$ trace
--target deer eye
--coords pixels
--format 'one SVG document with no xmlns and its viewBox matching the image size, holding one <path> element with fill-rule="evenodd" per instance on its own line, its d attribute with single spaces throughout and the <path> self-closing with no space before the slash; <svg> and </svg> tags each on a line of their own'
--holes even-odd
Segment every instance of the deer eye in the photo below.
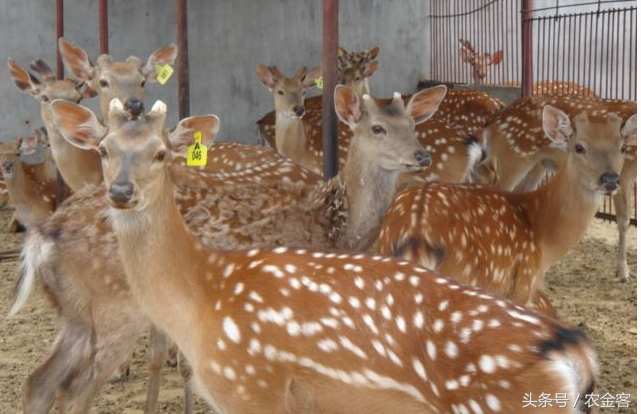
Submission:
<svg viewBox="0 0 641 414">
<path fill-rule="evenodd" d="M 140 85 L 143 89 L 146 85 L 146 82 L 147 81 L 143 80 Z"/>
<path fill-rule="evenodd" d="M 106 80 L 102 79 L 104 80 L 100 80 L 99 83 L 102 88 L 107 88 L 109 87 L 109 83 Z"/>
<path fill-rule="evenodd" d="M 628 147 L 628 145 L 627 144 L 623 144 L 621 148 L 621 152 L 624 153 L 627 151 Z"/>
<path fill-rule="evenodd" d="M 98 147 L 98 151 L 99 153 L 101 158 L 106 158 L 108 156 L 106 148 L 102 146 L 100 146 Z"/>
<path fill-rule="evenodd" d="M 49 102 L 50 99 L 47 97 L 49 96 L 43 95 L 42 94 L 41 99 L 44 102 Z"/>
<path fill-rule="evenodd" d="M 284 91 L 282 90 L 278 90 L 277 93 L 282 96 L 283 94 L 284 96 Z"/>
<path fill-rule="evenodd" d="M 584 154 L 586 150 L 585 150 L 584 146 L 580 144 L 576 144 L 575 147 L 575 152 L 578 154 Z"/>
<path fill-rule="evenodd" d="M 307 91 L 305 90 L 302 91 L 302 96 L 305 96 L 307 93 Z"/>
<path fill-rule="evenodd" d="M 386 132 L 384 128 L 382 126 L 378 125 L 373 125 L 371 128 L 372 132 L 375 134 L 381 134 Z"/>
<path fill-rule="evenodd" d="M 164 161 L 164 160 L 166 156 L 166 152 L 164 151 L 160 151 L 155 155 L 154 160 L 155 161 L 160 162 Z"/>
</svg>

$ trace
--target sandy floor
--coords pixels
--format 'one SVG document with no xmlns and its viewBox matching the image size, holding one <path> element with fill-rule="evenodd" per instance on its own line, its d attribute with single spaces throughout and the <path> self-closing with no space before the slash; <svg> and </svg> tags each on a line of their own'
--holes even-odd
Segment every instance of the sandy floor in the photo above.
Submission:
<svg viewBox="0 0 641 414">
<path fill-rule="evenodd" d="M 628 409 L 605 409 L 600 412 L 636 413 L 636 342 L 637 279 L 634 275 L 632 283 L 622 284 L 615 279 L 615 249 L 617 233 L 615 225 L 595 220 L 583 242 L 559 264 L 552 269 L 548 276 L 550 295 L 562 318 L 585 329 L 596 347 L 602 367 L 602 373 L 599 386 L 601 394 L 608 392 L 613 395 L 623 393 L 631 394 L 633 402 Z M 59 321 L 39 290 L 30 297 L 27 304 L 15 318 L 0 321 L 0 414 L 20 413 L 20 390 L 22 381 L 47 354 L 57 331 Z M 130 376 L 125 380 L 107 385 L 100 393 L 94 405 L 93 414 L 121 413 L 130 414 L 143 412 L 147 380 L 145 337 L 141 339 L 133 357 Z M 182 413 L 182 381 L 175 368 L 164 369 L 159 408 L 159 413 Z M 8 309 L 16 266 L 15 262 L 0 262 L 0 313 Z M 0 251 L 19 246 L 22 236 L 0 233 Z M 632 272 L 636 275 L 636 229 L 632 228 L 629 235 L 630 245 L 628 258 Z M 197 397 L 194 413 L 213 413 Z M 0 230 L 6 225 L 10 213 L 0 212 Z"/>
</svg>

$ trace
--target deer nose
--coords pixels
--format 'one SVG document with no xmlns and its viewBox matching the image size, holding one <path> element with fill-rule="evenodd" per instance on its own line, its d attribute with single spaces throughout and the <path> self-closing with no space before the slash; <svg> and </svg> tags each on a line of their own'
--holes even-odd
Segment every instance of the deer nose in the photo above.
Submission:
<svg viewBox="0 0 641 414">
<path fill-rule="evenodd" d="M 415 152 L 415 157 L 419 164 L 419 165 L 424 166 L 426 167 L 431 165 L 431 157 L 430 153 L 424 150 L 420 150 L 420 151 Z"/>
<path fill-rule="evenodd" d="M 136 98 L 129 98 L 126 102 L 124 106 L 127 111 L 130 112 L 133 117 L 138 117 L 142 112 L 144 108 L 143 102 Z"/>
<path fill-rule="evenodd" d="M 295 113 L 297 117 L 301 117 L 305 114 L 305 110 L 303 106 L 298 105 L 294 107 L 294 113 Z"/>
<path fill-rule="evenodd" d="M 5 162 L 1 164 L 4 171 L 11 171 L 13 166 L 13 163 L 9 162 Z"/>
<path fill-rule="evenodd" d="M 607 172 L 602 174 L 600 178 L 600 183 L 607 191 L 612 191 L 616 190 L 619 186 L 620 182 L 620 177 L 618 173 L 612 172 Z"/>
<path fill-rule="evenodd" d="M 109 191 L 109 197 L 112 201 L 120 203 L 127 203 L 131 200 L 134 190 L 133 185 L 129 182 L 122 183 L 114 183 L 110 186 Z"/>
</svg>

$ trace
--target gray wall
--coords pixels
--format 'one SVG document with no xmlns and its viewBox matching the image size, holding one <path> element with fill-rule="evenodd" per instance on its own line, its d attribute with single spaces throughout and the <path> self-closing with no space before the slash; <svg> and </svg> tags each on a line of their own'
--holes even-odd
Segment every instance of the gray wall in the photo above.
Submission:
<svg viewBox="0 0 641 414">
<path fill-rule="evenodd" d="M 216 113 L 222 121 L 220 139 L 249 143 L 257 143 L 258 135 L 254 122 L 273 107 L 271 96 L 257 79 L 254 68 L 255 64 L 276 64 L 288 75 L 304 64 L 310 68 L 321 63 L 321 0 L 189 0 L 189 32 L 192 114 Z M 370 80 L 374 95 L 385 96 L 395 91 L 408 92 L 414 90 L 417 80 L 427 75 L 428 52 L 426 20 L 427 2 L 423 0 L 341 0 L 340 43 L 349 49 L 364 49 L 377 44 L 381 46 L 379 72 Z M 110 0 L 109 5 L 109 37 L 111 56 L 121 60 L 133 54 L 144 60 L 158 47 L 175 41 L 174 0 Z M 40 0 L 0 0 L 0 36 L 4 41 L 0 43 L 0 58 L 11 57 L 24 66 L 39 56 L 55 68 L 55 2 Z M 29 133 L 24 121 L 31 121 L 34 126 L 40 126 L 39 107 L 33 99 L 17 90 L 13 85 L 6 69 L 0 69 L 0 120 L 2 127 L 2 141 Z M 93 60 L 98 56 L 98 2 L 94 0 L 65 0 L 65 37 L 84 48 Z M 157 99 L 166 100 L 171 111 L 170 124 L 176 121 L 177 86 L 175 75 L 166 85 L 153 84 L 148 89 L 147 108 Z M 97 100 L 88 105 L 97 110 Z"/>
</svg>

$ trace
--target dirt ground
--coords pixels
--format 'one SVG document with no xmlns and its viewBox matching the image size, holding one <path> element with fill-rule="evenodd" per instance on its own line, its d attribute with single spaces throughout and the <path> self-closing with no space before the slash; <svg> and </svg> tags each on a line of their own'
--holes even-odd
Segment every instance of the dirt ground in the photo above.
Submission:
<svg viewBox="0 0 641 414">
<path fill-rule="evenodd" d="M 636 413 L 637 389 L 636 359 L 637 329 L 636 228 L 632 228 L 629 234 L 628 260 L 634 276 L 632 282 L 627 284 L 619 283 L 615 277 L 616 225 L 595 219 L 584 241 L 548 274 L 549 293 L 562 318 L 585 329 L 597 350 L 602 370 L 598 393 L 608 392 L 613 395 L 624 393 L 632 394 L 630 408 L 603 409 L 599 412 Z M 58 329 L 59 319 L 52 311 L 41 292 L 37 291 L 29 299 L 27 305 L 12 319 L 0 319 L 0 414 L 21 413 L 20 392 L 22 382 L 47 354 Z M 92 414 L 122 413 L 133 414 L 143 413 L 147 380 L 145 336 L 140 341 L 133 357 L 130 374 L 127 379 L 109 384 L 102 389 L 94 403 Z M 159 409 L 159 413 L 182 413 L 182 381 L 176 369 L 168 367 L 163 372 Z M 0 262 L 0 313 L 8 310 L 17 262 Z M 0 232 L 0 251 L 19 246 L 23 236 Z M 197 397 L 194 413 L 212 413 Z M 4 229 L 11 213 L 0 211 L 0 229 Z"/>
</svg>

